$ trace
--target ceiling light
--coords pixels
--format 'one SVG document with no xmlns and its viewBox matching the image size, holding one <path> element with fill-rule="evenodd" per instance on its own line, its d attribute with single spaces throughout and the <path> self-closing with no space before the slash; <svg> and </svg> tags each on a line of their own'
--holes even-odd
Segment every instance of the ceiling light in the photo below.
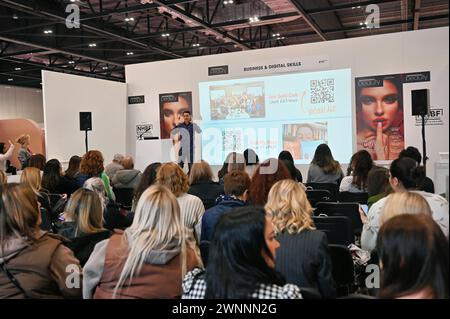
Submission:
<svg viewBox="0 0 450 319">
<path fill-rule="evenodd" d="M 273 36 L 271 37 L 280 37 L 280 33 L 275 33 L 271 35 Z"/>
<path fill-rule="evenodd" d="M 201 45 L 199 43 L 195 43 L 194 45 L 193 43 L 193 47 L 198 47 Z"/>
<path fill-rule="evenodd" d="M 89 47 L 96 47 L 97 46 L 96 43 L 91 43 L 90 42 Z"/>
<path fill-rule="evenodd" d="M 19 67 L 14 68 L 15 71 L 18 71 L 23 70 Z"/>
<path fill-rule="evenodd" d="M 164 33 L 163 32 L 162 37 L 168 37 L 171 35 L 168 33 Z"/>
<path fill-rule="evenodd" d="M 249 19 L 250 23 L 260 22 L 258 21 L 260 21 L 258 17 L 256 16 L 251 17 Z"/>
<path fill-rule="evenodd" d="M 15 14 L 11 17 L 15 20 L 19 19 L 18 15 L 16 14 Z"/>
<path fill-rule="evenodd" d="M 102 69 L 104 70 L 108 70 L 108 66 L 103 66 Z"/>
<path fill-rule="evenodd" d="M 127 22 L 134 21 L 134 18 L 132 17 L 128 18 L 127 16 L 124 20 Z"/>
<path fill-rule="evenodd" d="M 44 34 L 50 34 L 54 32 L 51 30 L 44 30 Z"/>
<path fill-rule="evenodd" d="M 224 5 L 232 4 L 235 2 L 232 0 L 226 0 L 222 3 L 224 3 Z"/>
<path fill-rule="evenodd" d="M 134 52 L 126 52 L 126 54 L 127 56 L 134 55 Z"/>
<path fill-rule="evenodd" d="M 8 81 L 9 82 L 13 81 L 13 78 L 8 78 L 7 82 Z"/>
<path fill-rule="evenodd" d="M 76 61 L 71 60 L 67 63 L 72 64 L 76 63 L 74 62 Z"/>
</svg>

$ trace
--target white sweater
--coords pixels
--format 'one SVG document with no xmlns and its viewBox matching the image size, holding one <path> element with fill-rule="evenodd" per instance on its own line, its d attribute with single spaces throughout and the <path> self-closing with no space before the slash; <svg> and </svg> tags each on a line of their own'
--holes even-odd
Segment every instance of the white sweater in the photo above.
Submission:
<svg viewBox="0 0 450 319">
<path fill-rule="evenodd" d="M 5 171 L 6 169 L 6 162 L 11 156 L 14 150 L 14 145 L 11 145 L 8 150 L 5 154 L 0 154 L 0 170 Z"/>
<path fill-rule="evenodd" d="M 388 196 L 381 199 L 372 205 L 367 216 L 368 220 L 366 224 L 364 225 L 361 236 L 361 248 L 370 252 L 376 248 L 376 241 L 380 226 L 380 217 Z M 422 196 L 428 203 L 432 212 L 432 217 L 434 220 L 440 227 L 447 238 L 449 237 L 449 210 L 448 201 L 439 195 L 422 191 L 411 191 Z"/>
</svg>

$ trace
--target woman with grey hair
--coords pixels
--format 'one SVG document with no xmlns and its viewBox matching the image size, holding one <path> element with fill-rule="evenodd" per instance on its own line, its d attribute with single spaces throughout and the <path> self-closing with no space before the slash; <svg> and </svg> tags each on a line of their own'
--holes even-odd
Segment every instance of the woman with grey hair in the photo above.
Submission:
<svg viewBox="0 0 450 319">
<path fill-rule="evenodd" d="M 132 221 L 132 214 L 125 215 L 121 211 L 119 206 L 113 201 L 108 198 L 106 194 L 106 189 L 103 182 L 101 178 L 97 177 L 88 178 L 82 187 L 91 190 L 95 192 L 99 195 L 102 205 L 103 209 L 103 215 L 105 226 L 108 230 L 119 229 L 124 229 L 130 226 Z"/>
</svg>

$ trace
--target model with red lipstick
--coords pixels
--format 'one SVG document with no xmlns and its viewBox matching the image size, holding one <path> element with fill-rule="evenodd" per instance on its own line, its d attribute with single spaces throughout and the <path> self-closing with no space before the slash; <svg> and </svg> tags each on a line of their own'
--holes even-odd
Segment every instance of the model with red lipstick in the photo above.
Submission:
<svg viewBox="0 0 450 319">
<path fill-rule="evenodd" d="M 358 150 L 364 149 L 368 151 L 374 160 L 392 160 L 397 158 L 404 146 L 402 94 L 401 87 L 393 77 L 383 79 L 383 86 L 360 88 L 357 97 L 357 136 Z"/>
</svg>

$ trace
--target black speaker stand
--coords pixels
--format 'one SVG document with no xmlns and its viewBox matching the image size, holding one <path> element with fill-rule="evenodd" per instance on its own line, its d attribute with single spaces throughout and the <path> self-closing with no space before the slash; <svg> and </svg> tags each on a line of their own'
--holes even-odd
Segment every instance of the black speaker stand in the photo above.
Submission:
<svg viewBox="0 0 450 319">
<path fill-rule="evenodd" d="M 88 151 L 88 130 L 85 130 L 85 144 L 86 154 Z"/>
<path fill-rule="evenodd" d="M 422 126 L 422 137 L 423 153 L 422 151 L 423 157 L 423 164 L 426 174 L 426 162 L 428 159 L 426 152 L 426 146 L 425 129 L 425 118 L 427 114 L 422 114 L 424 113 L 420 114 L 422 121 L 421 120 Z"/>
</svg>

